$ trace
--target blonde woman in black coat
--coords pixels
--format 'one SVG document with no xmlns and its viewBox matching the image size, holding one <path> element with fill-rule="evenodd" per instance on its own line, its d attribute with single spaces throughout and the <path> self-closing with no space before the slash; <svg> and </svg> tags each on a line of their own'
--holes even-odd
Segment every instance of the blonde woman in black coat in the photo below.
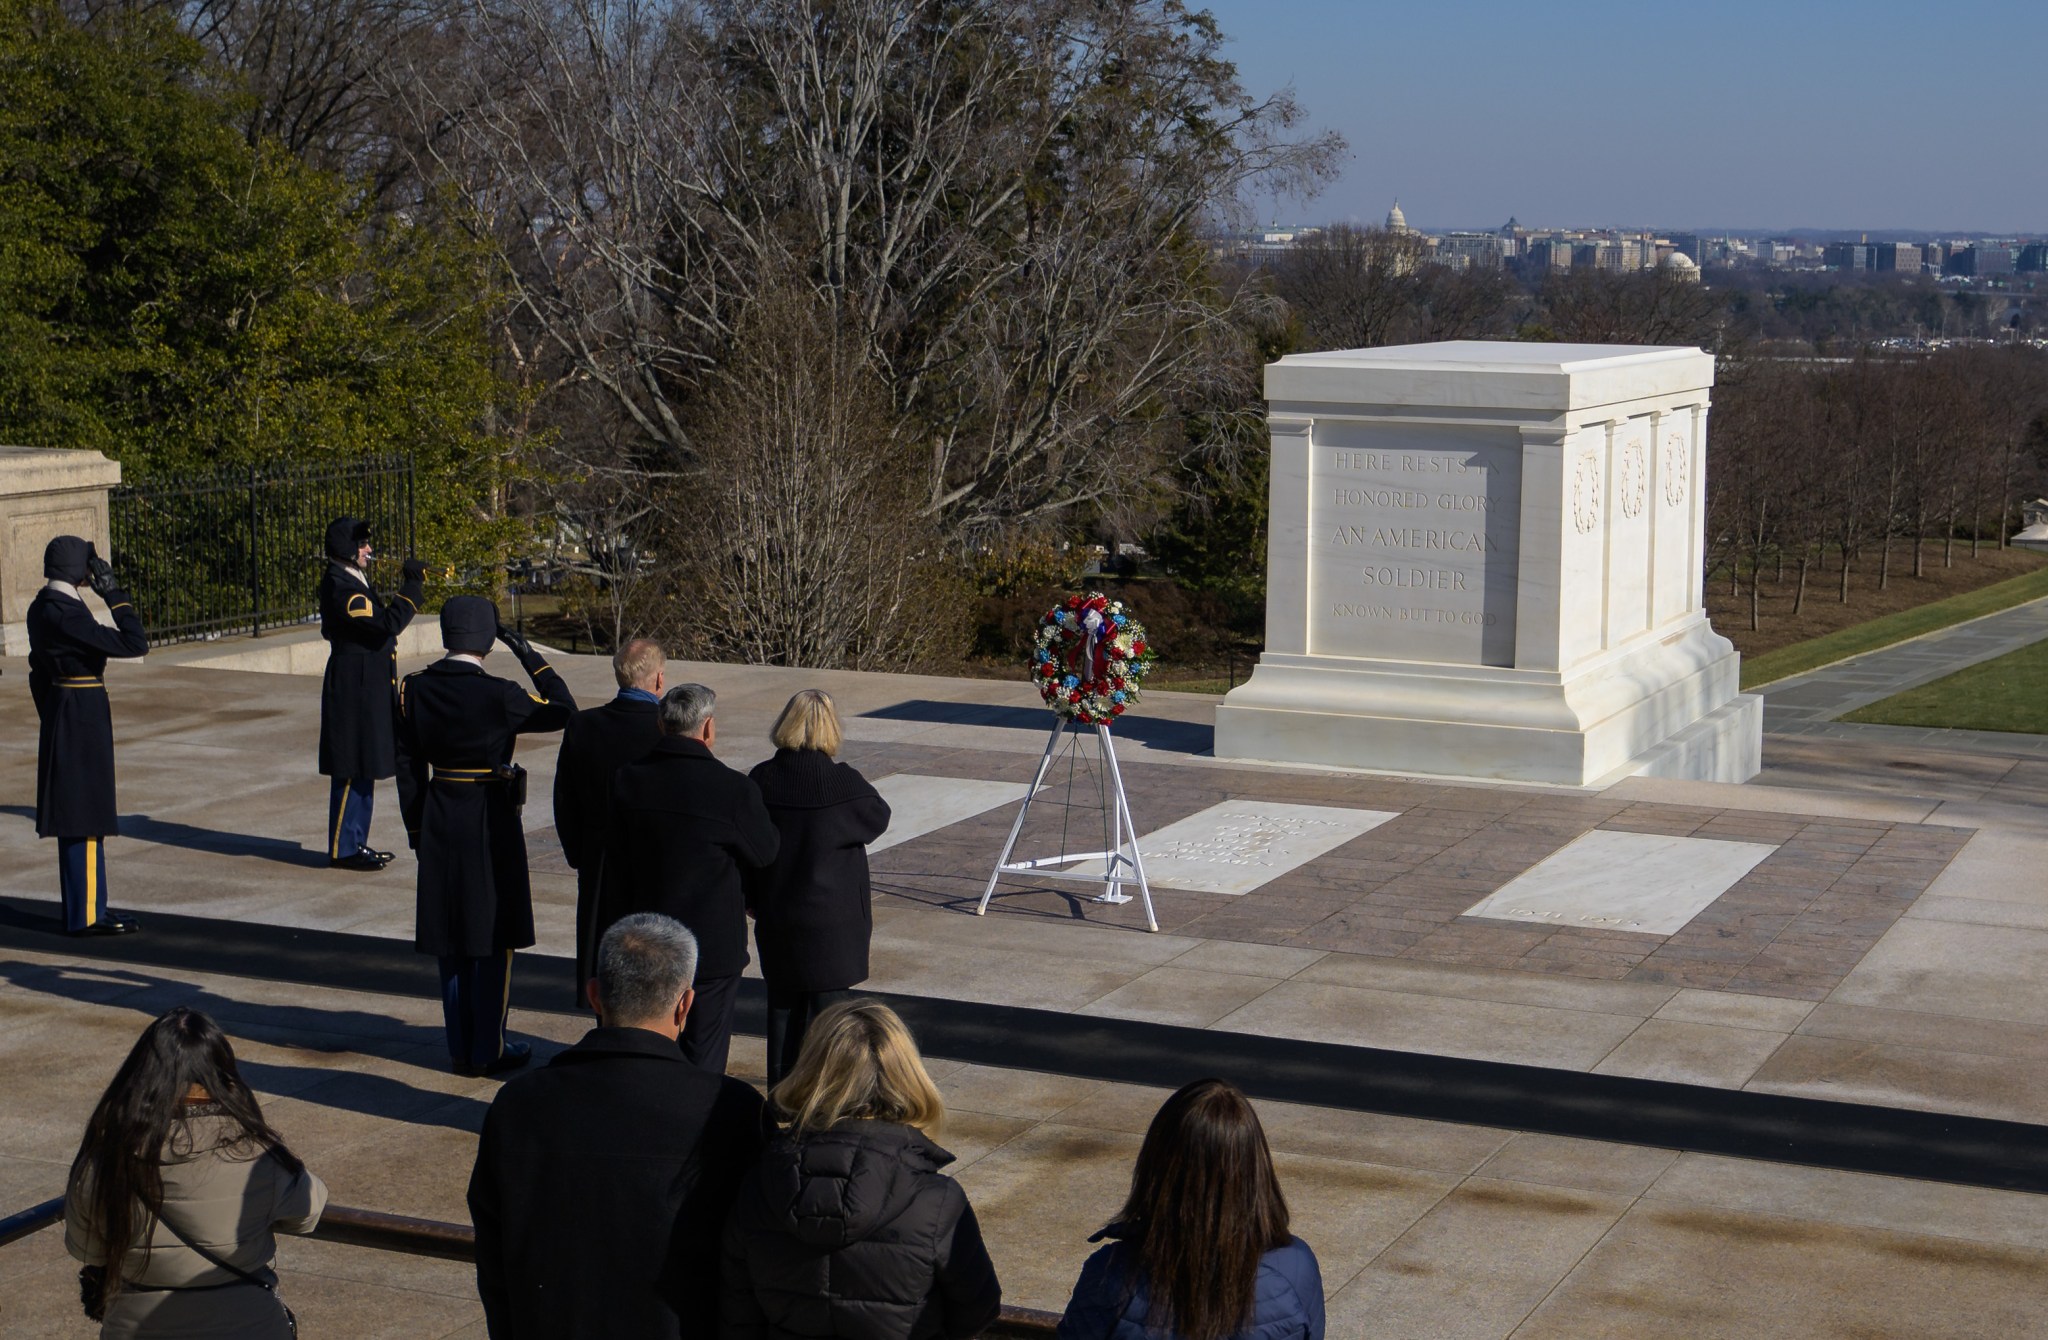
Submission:
<svg viewBox="0 0 2048 1340">
<path fill-rule="evenodd" d="M 750 772 L 781 838 L 776 861 L 749 876 L 746 888 L 768 1003 L 767 1074 L 772 1086 L 793 1070 L 807 1028 L 820 1011 L 842 999 L 867 977 L 873 913 L 866 845 L 887 830 L 890 807 L 857 770 L 835 759 L 844 736 L 830 696 L 811 688 L 792 696 L 770 733 L 777 752 Z"/>
</svg>

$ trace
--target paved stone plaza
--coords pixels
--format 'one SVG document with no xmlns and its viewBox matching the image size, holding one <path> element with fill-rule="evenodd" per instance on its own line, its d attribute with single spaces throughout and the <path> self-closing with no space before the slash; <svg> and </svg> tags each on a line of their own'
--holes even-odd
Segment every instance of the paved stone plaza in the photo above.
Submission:
<svg viewBox="0 0 2048 1340">
<path fill-rule="evenodd" d="M 766 726 L 794 688 L 820 683 L 840 698 L 851 760 L 895 798 L 900 827 L 878 846 L 874 989 L 916 996 L 1775 1094 L 2048 1124 L 2048 895 L 2037 873 L 2044 834 L 2018 755 L 1900 754 L 1853 740 L 1773 741 L 1752 785 L 1632 781 L 1605 790 L 1451 785 L 1361 774 L 1220 764 L 1206 755 L 1213 699 L 1156 693 L 1118 747 L 1140 835 L 1159 835 L 1158 935 L 1144 934 L 1138 906 L 1089 903 L 1090 885 L 1052 872 L 1003 879 L 987 919 L 971 912 L 1044 745 L 1048 719 L 1025 684 L 677 665 L 720 690 L 720 753 L 741 767 L 767 754 Z M 1303 1104 L 1263 1103 L 1299 1229 L 1321 1256 L 1336 1336 L 2025 1335 L 2048 1313 L 2048 1218 L 2034 1195 Z M 435 1000 L 293 982 L 267 962 L 222 962 L 204 972 L 108 963 L 45 931 L 16 901 L 0 954 L 0 1209 L 56 1195 L 86 1111 L 144 1020 L 188 1000 L 226 1020 L 274 1119 L 346 1205 L 458 1220 L 475 1130 L 494 1086 L 444 1072 Z M 117 908 L 405 940 L 412 930 L 410 859 L 375 877 L 324 869 L 325 782 L 313 774 L 316 679 L 203 668 L 204 650 L 172 650 L 110 670 L 129 836 L 109 845 Z M 1013 1302 L 1056 1309 L 1121 1187 L 1161 1088 L 942 1059 L 933 1066 L 956 1116 L 948 1135 Z M 481 1335 L 466 1268 L 323 1244 L 288 1245 L 285 1290 L 314 1335 Z M 20 661 L 0 661 L 0 896 L 51 901 L 54 855 L 31 831 L 35 725 Z M 89 1335 L 56 1234 L 0 1248 L 0 1333 Z M 574 883 L 549 841 L 553 739 L 527 746 L 541 955 L 566 951 Z M 1097 848 L 1100 820 L 1068 798 L 1062 759 L 1018 845 L 1021 856 Z M 513 1027 L 549 1050 L 581 1033 L 575 1015 L 518 1010 Z M 606 663 L 576 656 L 562 668 L 587 705 L 610 694 Z M 371 841 L 403 848 L 388 785 Z M 742 1039 L 735 1072 L 759 1080 L 759 1040 Z M 1076 799 L 1100 793 L 1086 759 L 1071 774 Z"/>
</svg>

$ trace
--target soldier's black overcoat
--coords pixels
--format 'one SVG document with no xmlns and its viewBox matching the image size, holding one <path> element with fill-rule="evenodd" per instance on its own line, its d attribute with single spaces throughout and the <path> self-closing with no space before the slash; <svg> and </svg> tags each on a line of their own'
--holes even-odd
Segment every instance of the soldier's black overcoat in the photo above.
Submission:
<svg viewBox="0 0 2048 1340">
<path fill-rule="evenodd" d="M 462 776 L 511 762 L 517 734 L 562 730 L 576 709 L 566 682 L 535 652 L 525 662 L 539 695 L 466 661 L 448 659 L 404 677 L 396 721 L 397 782 L 408 839 L 418 857 L 416 949 L 438 956 L 483 957 L 534 943 L 526 851 L 520 818 L 507 784 Z"/>
<path fill-rule="evenodd" d="M 114 748 L 110 703 L 102 678 L 108 659 L 140 657 L 149 649 L 144 627 L 128 596 L 117 588 L 106 597 L 117 626 L 100 625 L 82 599 L 46 586 L 32 601 L 25 620 L 30 644 L 30 688 L 40 719 L 37 784 L 37 834 L 42 837 L 103 837 L 119 833 L 116 803 Z"/>
<path fill-rule="evenodd" d="M 319 772 L 327 776 L 376 779 L 393 777 L 397 768 L 393 739 L 393 707 L 397 685 L 396 638 L 417 612 L 423 595 L 420 579 L 407 580 L 388 606 L 347 564 L 330 561 L 319 587 L 321 631 L 331 648 L 322 688 Z"/>
</svg>

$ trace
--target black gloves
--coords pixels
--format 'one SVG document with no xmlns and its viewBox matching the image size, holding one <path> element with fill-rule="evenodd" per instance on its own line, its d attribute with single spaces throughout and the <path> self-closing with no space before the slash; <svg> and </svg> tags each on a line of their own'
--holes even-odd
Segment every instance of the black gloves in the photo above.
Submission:
<svg viewBox="0 0 2048 1340">
<path fill-rule="evenodd" d="M 403 560 L 402 570 L 404 581 L 408 583 L 421 581 L 426 573 L 428 565 L 425 561 L 415 557 L 408 557 Z"/>
<path fill-rule="evenodd" d="M 89 553 L 87 560 L 87 566 L 89 583 L 93 590 L 104 598 L 119 592 L 119 585 L 115 577 L 111 564 L 94 553 Z"/>
<path fill-rule="evenodd" d="M 496 631 L 496 637 L 524 664 L 532 655 L 532 650 L 525 638 L 515 631 L 500 623 Z"/>
</svg>

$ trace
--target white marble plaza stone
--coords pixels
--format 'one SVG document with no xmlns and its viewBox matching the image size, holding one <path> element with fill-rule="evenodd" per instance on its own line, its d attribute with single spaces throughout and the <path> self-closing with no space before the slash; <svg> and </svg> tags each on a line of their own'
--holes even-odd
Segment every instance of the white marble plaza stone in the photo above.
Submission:
<svg viewBox="0 0 2048 1340">
<path fill-rule="evenodd" d="M 1594 829 L 1549 856 L 1464 913 L 1469 916 L 1666 935 L 1674 934 L 1775 850 L 1775 845 Z"/>
<path fill-rule="evenodd" d="M 890 825 L 881 837 L 867 846 L 870 854 L 876 853 L 1014 801 L 1023 793 L 1018 783 L 900 773 L 878 778 L 872 783 L 891 809 Z"/>
<path fill-rule="evenodd" d="M 1708 624 L 1702 598 L 1705 439 L 1713 357 L 1693 348 L 1464 341 L 1289 356 L 1265 370 L 1272 444 L 1266 649 L 1254 674 L 1217 711 L 1218 757 L 1584 786 L 1636 775 L 1743 782 L 1760 768 L 1761 699 L 1738 694 L 1738 655 Z"/>
<path fill-rule="evenodd" d="M 1239 799 L 1220 803 L 1139 838 L 1138 845 L 1150 886 L 1235 895 L 1246 894 L 1398 816 L 1392 812 Z M 1100 879 L 1105 864 L 1099 860 L 1065 871 L 1048 872 L 1057 876 Z"/>
</svg>

